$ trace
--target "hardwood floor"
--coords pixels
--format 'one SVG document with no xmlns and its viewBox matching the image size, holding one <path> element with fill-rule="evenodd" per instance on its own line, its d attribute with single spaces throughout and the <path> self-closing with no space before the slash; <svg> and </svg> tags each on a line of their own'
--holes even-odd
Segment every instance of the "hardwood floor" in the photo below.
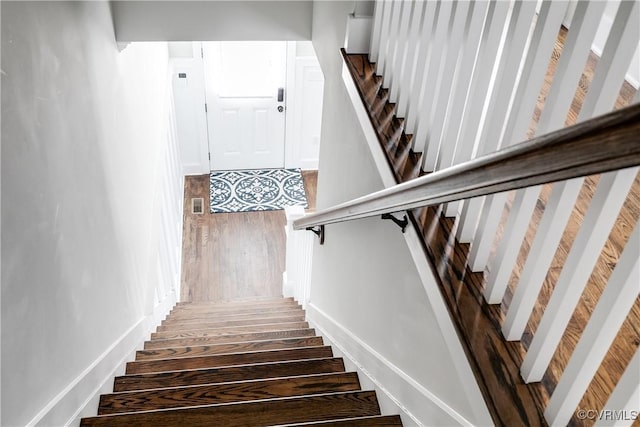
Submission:
<svg viewBox="0 0 640 427">
<path fill-rule="evenodd" d="M 280 296 L 282 292 L 282 276 L 285 266 L 285 218 L 284 211 L 269 211 L 259 212 L 210 214 L 208 210 L 209 190 L 209 175 L 185 177 L 183 245 L 182 256 L 181 301 L 196 302 L 222 302 L 248 300 Z M 315 207 L 317 171 L 302 171 L 310 209 Z M 191 212 L 191 198 L 204 198 L 204 214 L 195 214 Z"/>
</svg>

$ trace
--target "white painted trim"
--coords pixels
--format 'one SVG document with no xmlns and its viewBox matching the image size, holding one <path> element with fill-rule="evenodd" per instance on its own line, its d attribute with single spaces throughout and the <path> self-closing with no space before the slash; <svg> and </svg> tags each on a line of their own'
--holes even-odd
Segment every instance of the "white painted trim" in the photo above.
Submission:
<svg viewBox="0 0 640 427">
<path fill-rule="evenodd" d="M 296 81 L 296 53 L 297 43 L 294 41 L 288 41 L 286 44 L 286 70 L 285 93 L 285 135 L 284 158 L 284 163 L 285 167 L 292 167 L 296 160 L 295 146 L 295 142 L 296 131 L 294 123 L 294 113 L 296 109 L 295 101 Z"/>
<path fill-rule="evenodd" d="M 440 330 L 447 345 L 452 362 L 456 368 L 459 380 L 463 385 L 474 414 L 478 420 L 482 420 L 480 424 L 490 425 L 493 423 L 472 370 L 438 286 L 436 280 L 421 242 L 420 232 L 410 222 L 407 231 L 403 234 L 421 280 Z M 347 91 L 380 176 L 385 187 L 394 186 L 396 182 L 390 167 L 378 141 L 373 127 L 345 63 L 343 65 L 342 77 Z"/>
<path fill-rule="evenodd" d="M 310 83 L 306 78 L 307 69 L 316 69 L 323 77 L 324 85 L 324 77 L 316 56 L 301 56 L 294 58 L 293 69 L 293 81 L 291 88 L 287 90 L 289 94 L 287 108 L 287 131 L 290 132 L 287 136 L 285 168 L 300 168 L 304 170 L 317 170 L 319 163 L 319 146 L 314 151 L 314 155 L 302 157 L 302 152 L 310 153 L 310 133 L 309 117 L 304 116 L 305 109 L 311 102 L 319 106 L 318 119 L 322 114 L 323 92 L 316 97 L 311 95 L 307 92 Z"/>
<path fill-rule="evenodd" d="M 415 425 L 420 426 L 433 425 L 434 419 L 445 422 L 445 425 L 474 425 L 470 421 L 450 407 L 433 393 L 361 340 L 357 336 L 311 302 L 306 309 L 308 321 L 333 348 L 335 356 L 344 358 L 348 369 L 354 366 L 363 382 L 363 388 L 369 388 L 366 383 L 371 384 L 376 390 L 383 414 L 401 413 L 404 425 Z"/>
<path fill-rule="evenodd" d="M 189 175 L 200 175 L 207 172 L 203 170 L 202 165 L 198 163 L 192 163 L 188 164 L 182 164 L 182 174 L 186 176 Z"/>
<path fill-rule="evenodd" d="M 161 303 L 155 306 L 153 313 L 142 318 L 128 330 L 75 379 L 47 404 L 38 413 L 32 420 L 27 423 L 28 426 L 40 426 L 79 425 L 81 417 L 95 416 L 97 409 L 100 394 L 112 392 L 114 376 L 124 372 L 126 362 L 134 358 L 136 350 L 141 349 L 143 343 L 176 303 L 176 296 L 173 292 Z"/>
</svg>

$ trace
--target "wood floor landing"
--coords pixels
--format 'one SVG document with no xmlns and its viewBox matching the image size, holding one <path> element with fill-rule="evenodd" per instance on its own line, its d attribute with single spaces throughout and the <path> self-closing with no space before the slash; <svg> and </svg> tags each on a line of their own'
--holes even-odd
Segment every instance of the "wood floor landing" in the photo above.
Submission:
<svg viewBox="0 0 640 427">
<path fill-rule="evenodd" d="M 209 175 L 187 176 L 185 180 L 184 201 L 181 293 L 180 300 L 188 302 L 218 302 L 239 301 L 282 296 L 282 274 L 285 268 L 285 234 L 284 229 L 286 222 L 284 211 L 273 211 L 238 213 L 224 213 L 210 214 L 208 210 L 209 190 Z M 302 171 L 303 178 L 310 209 L 315 209 L 317 171 Z M 203 198 L 205 210 L 203 214 L 192 214 L 191 209 L 191 198 Z"/>
</svg>

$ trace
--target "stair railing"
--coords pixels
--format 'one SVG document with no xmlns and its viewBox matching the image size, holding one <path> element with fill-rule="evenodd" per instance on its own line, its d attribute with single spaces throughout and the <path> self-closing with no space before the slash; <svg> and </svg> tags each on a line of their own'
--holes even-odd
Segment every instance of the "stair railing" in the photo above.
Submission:
<svg viewBox="0 0 640 427">
<path fill-rule="evenodd" d="M 395 186 L 321 210 L 294 221 L 293 228 L 297 230 L 313 228 L 330 224 L 458 201 L 536 185 L 628 168 L 640 165 L 640 103 L 503 149 L 476 159 L 435 172 Z"/>
<path fill-rule="evenodd" d="M 452 230 L 458 243 L 469 244 L 462 275 L 479 274 L 486 304 L 503 304 L 504 318 L 493 319 L 507 341 L 523 341 L 522 350 L 526 355 L 519 371 L 527 384 L 546 379 L 544 388 L 551 395 L 543 413 L 549 424 L 562 425 L 597 419 L 597 425 L 631 425 L 638 416 L 640 398 L 637 323 L 640 313 L 638 255 L 640 250 L 638 150 L 640 145 L 637 84 L 638 26 L 640 3 L 636 1 L 613 2 L 579 1 L 572 10 L 568 1 L 470 1 L 376 0 L 369 50 L 348 52 L 368 54 L 369 62 L 360 70 L 345 58 L 345 85 L 354 104 L 362 102 L 371 123 L 359 119 L 367 134 L 376 134 L 380 144 L 369 144 L 375 154 L 380 145 L 399 185 L 317 212 L 294 222 L 294 229 L 310 228 L 331 240 L 329 224 L 441 204 L 444 217 L 456 217 Z M 404 168 L 408 146 L 419 167 Z M 426 215 L 412 222 L 426 234 L 423 222 L 433 216 Z M 623 413 L 593 413 L 597 409 L 623 409 Z M 402 132 L 412 137 L 391 139 Z M 573 122 L 579 125 L 556 131 Z M 543 135 L 523 143 L 519 142 L 536 135 Z"/>
<path fill-rule="evenodd" d="M 640 103 L 533 139 L 459 165 L 453 166 L 377 192 L 307 215 L 293 222 L 293 230 L 314 230 L 324 238 L 331 239 L 330 230 L 325 232 L 325 225 L 381 215 L 445 203 L 589 175 L 619 170 L 635 176 L 640 168 Z M 606 403 L 604 412 L 578 407 L 583 395 L 632 308 L 639 292 L 637 280 L 640 275 L 640 225 L 637 224 L 595 309 L 570 360 L 545 409 L 545 416 L 550 424 L 565 424 L 573 414 L 583 418 L 606 420 L 609 412 L 615 421 L 632 420 L 639 416 L 635 406 L 638 392 L 638 350 Z M 541 380 L 529 377 L 532 369 L 545 371 L 566 327 L 565 323 L 554 329 L 548 320 L 567 315 L 568 310 L 565 301 L 568 292 L 580 295 L 589 277 L 578 271 L 576 278 L 568 277 L 570 287 L 557 289 L 545 310 L 544 316 L 521 368 L 521 373 L 526 382 Z"/>
</svg>

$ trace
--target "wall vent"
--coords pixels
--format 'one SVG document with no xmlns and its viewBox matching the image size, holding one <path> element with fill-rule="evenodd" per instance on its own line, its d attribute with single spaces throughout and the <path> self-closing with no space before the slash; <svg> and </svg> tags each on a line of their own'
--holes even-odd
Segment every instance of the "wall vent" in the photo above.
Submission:
<svg viewBox="0 0 640 427">
<path fill-rule="evenodd" d="M 191 213 L 194 214 L 203 214 L 204 212 L 204 199 L 202 198 L 192 198 L 191 201 Z"/>
</svg>

